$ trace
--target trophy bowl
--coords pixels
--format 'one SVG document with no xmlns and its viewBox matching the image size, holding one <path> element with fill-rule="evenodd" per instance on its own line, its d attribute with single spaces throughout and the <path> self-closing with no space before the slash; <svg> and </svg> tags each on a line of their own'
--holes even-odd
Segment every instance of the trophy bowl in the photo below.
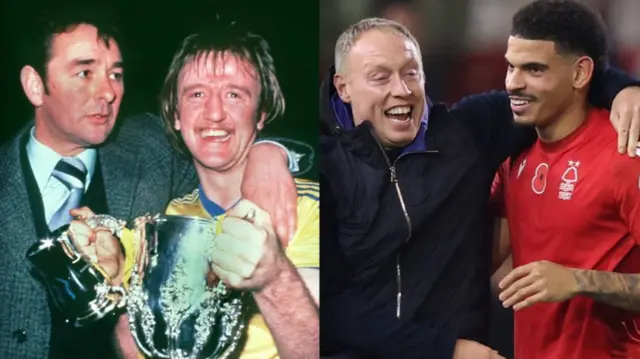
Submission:
<svg viewBox="0 0 640 359">
<path fill-rule="evenodd" d="M 209 260 L 218 221 L 193 217 L 156 214 L 136 218 L 134 225 L 134 244 L 138 250 L 128 288 L 127 308 L 132 335 L 139 349 L 148 357 L 180 359 L 223 359 L 233 354 L 244 332 L 246 321 L 247 304 L 243 292 L 229 290 L 212 272 Z"/>
<path fill-rule="evenodd" d="M 55 306 L 65 317 L 67 322 L 76 327 L 81 327 L 98 321 L 110 314 L 121 313 L 124 309 L 127 297 L 124 288 L 120 286 L 112 285 L 110 279 L 92 259 L 80 253 L 69 237 L 67 224 L 52 233 L 50 237 L 41 239 L 30 247 L 26 253 L 26 257 L 47 289 Z M 86 220 L 86 224 L 92 228 L 102 227 L 110 230 L 115 235 L 119 237 L 125 223 L 106 215 L 97 215 Z"/>
</svg>

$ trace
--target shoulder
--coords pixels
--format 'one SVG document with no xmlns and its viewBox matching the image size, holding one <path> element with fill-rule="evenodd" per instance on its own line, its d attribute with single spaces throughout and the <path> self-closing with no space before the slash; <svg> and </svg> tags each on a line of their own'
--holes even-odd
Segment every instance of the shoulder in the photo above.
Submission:
<svg viewBox="0 0 640 359">
<path fill-rule="evenodd" d="M 18 153 L 16 150 L 18 147 L 19 143 L 19 139 L 18 137 L 14 137 L 0 146 L 0 161 L 1 161 L 10 156 L 14 156 Z"/>
<path fill-rule="evenodd" d="M 121 119 L 114 130 L 114 141 L 134 141 L 143 144 L 152 148 L 165 147 L 170 147 L 170 143 L 162 120 L 160 116 L 148 112 L 139 115 L 131 116 Z"/>
<path fill-rule="evenodd" d="M 640 175 L 640 144 L 636 150 L 636 157 L 631 157 L 626 153 L 620 154 L 614 149 L 607 152 L 611 153 L 606 157 L 607 162 L 602 164 L 604 165 L 609 164 L 611 173 L 616 182 L 633 177 L 634 180 L 638 180 L 638 176 Z"/>
<path fill-rule="evenodd" d="M 23 137 L 27 131 L 31 128 L 32 124 L 26 126 L 21 129 L 12 137 L 7 141 L 3 143 L 0 147 L 0 168 L 7 169 L 7 162 L 19 161 L 20 152 L 20 148 L 22 141 Z"/>
<path fill-rule="evenodd" d="M 171 200 L 170 205 L 178 205 L 191 204 L 198 203 L 199 201 L 199 188 L 197 188 L 190 193 L 184 196 Z"/>
<path fill-rule="evenodd" d="M 195 208 L 200 208 L 199 189 L 197 188 L 190 193 L 184 196 L 171 200 L 166 209 L 165 214 L 170 215 L 181 215 L 185 213 L 189 213 Z"/>
<path fill-rule="evenodd" d="M 500 107 L 510 112 L 508 92 L 504 91 L 493 90 L 488 92 L 466 96 L 454 104 L 451 108 L 454 113 L 460 111 L 464 113 L 472 113 L 479 110 L 481 111 L 493 107 Z"/>
<path fill-rule="evenodd" d="M 320 188 L 319 183 L 305 179 L 300 179 L 296 178 L 295 180 L 298 193 L 297 209 L 299 220 L 299 225 L 312 225 L 317 227 L 317 224 L 311 224 L 317 222 L 319 214 Z"/>
<path fill-rule="evenodd" d="M 299 200 L 307 198 L 313 201 L 319 201 L 320 193 L 320 186 L 318 182 L 312 181 L 307 179 L 299 178 L 294 178 L 295 182 L 296 188 L 298 192 L 298 196 Z"/>
<path fill-rule="evenodd" d="M 444 104 L 436 104 L 431 107 L 429 115 L 427 133 L 427 142 L 434 141 L 433 147 L 441 150 L 446 150 L 450 152 L 459 152 L 468 153 L 471 151 L 476 152 L 477 148 L 474 144 L 475 142 L 469 127 L 464 124 L 464 120 L 461 119 L 461 114 L 450 108 Z"/>
</svg>

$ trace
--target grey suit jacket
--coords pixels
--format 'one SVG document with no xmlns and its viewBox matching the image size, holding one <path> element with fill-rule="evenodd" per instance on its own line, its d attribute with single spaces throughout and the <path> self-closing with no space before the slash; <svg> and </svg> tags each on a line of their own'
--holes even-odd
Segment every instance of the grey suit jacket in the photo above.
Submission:
<svg viewBox="0 0 640 359">
<path fill-rule="evenodd" d="M 37 240 L 35 229 L 20 158 L 20 139 L 32 127 L 32 122 L 19 132 L 14 139 L 0 148 L 0 328 L 0 358 L 47 358 L 51 332 L 51 317 L 44 286 L 29 274 L 30 268 L 25 259 L 25 254 L 29 246 Z M 129 221 L 147 213 L 163 212 L 171 199 L 184 195 L 197 186 L 197 177 L 191 161 L 180 157 L 172 148 L 165 134 L 159 118 L 149 113 L 141 116 L 125 119 L 114 132 L 107 143 L 98 150 L 106 194 L 107 204 L 111 215 Z M 27 333 L 16 339 L 16 332 Z"/>
</svg>

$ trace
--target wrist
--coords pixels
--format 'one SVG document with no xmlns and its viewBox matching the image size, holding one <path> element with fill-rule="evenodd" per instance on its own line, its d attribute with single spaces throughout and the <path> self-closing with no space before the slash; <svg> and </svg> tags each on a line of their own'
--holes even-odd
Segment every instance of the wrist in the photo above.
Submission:
<svg viewBox="0 0 640 359">
<path fill-rule="evenodd" d="M 297 281 L 300 281 L 299 275 L 295 269 L 286 258 L 282 257 L 277 260 L 274 264 L 271 280 L 267 281 L 263 287 L 253 293 L 256 300 L 271 298 L 276 300 L 283 297 Z"/>
<path fill-rule="evenodd" d="M 593 291 L 592 285 L 591 287 L 586 279 L 587 275 L 586 275 L 588 271 L 583 269 L 571 269 L 573 276 L 575 280 L 575 284 L 571 292 L 571 297 L 579 295 L 587 295 Z"/>
</svg>

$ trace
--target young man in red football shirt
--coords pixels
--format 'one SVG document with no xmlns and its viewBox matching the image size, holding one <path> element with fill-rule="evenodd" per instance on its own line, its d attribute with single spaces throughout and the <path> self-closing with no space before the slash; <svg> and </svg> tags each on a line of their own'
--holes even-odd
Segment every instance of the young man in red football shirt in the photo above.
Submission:
<svg viewBox="0 0 640 359">
<path fill-rule="evenodd" d="M 510 243 L 497 243 L 502 259 L 511 252 L 515 269 L 499 283 L 503 306 L 515 309 L 515 351 L 517 359 L 639 358 L 640 320 L 640 257 L 640 158 L 621 155 L 617 152 L 617 136 L 609 121 L 609 113 L 589 107 L 586 97 L 594 67 L 604 66 L 607 47 L 605 31 L 600 18 L 586 6 L 574 1 L 541 0 L 527 5 L 515 15 L 506 55 L 508 66 L 506 82 L 516 123 L 535 125 L 539 135 L 538 142 L 503 167 L 504 212 L 509 228 Z"/>
</svg>

